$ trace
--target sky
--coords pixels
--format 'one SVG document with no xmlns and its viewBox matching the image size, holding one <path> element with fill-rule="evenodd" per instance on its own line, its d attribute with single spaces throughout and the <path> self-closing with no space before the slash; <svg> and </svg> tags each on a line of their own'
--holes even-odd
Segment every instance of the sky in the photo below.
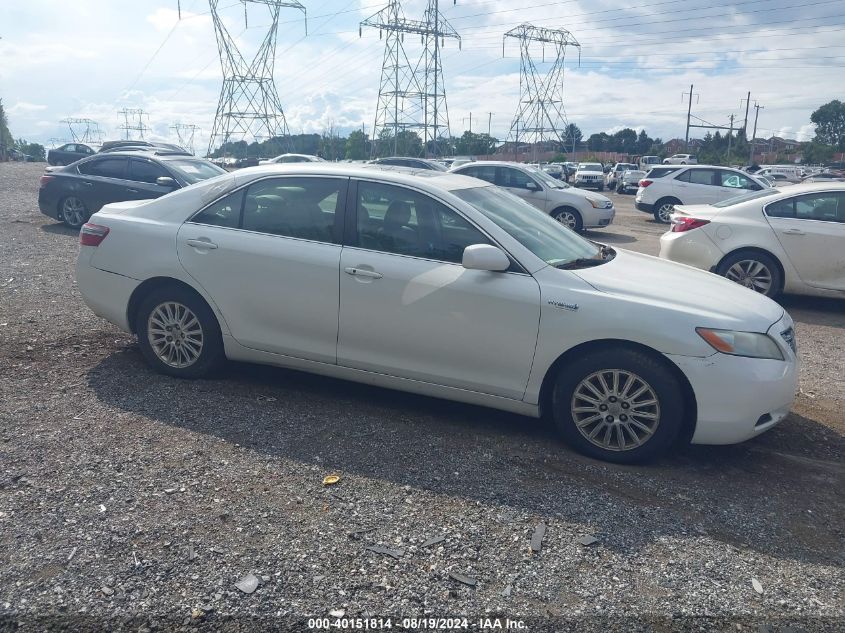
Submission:
<svg viewBox="0 0 845 633">
<path fill-rule="evenodd" d="M 824 103 L 845 97 L 845 8 L 841 0 L 740 0 L 610 0 L 442 0 L 441 12 L 461 37 L 461 46 L 447 38 L 442 55 L 451 133 L 456 136 L 471 128 L 505 140 L 515 113 L 520 94 L 520 53 L 518 42 L 509 38 L 503 54 L 503 33 L 522 23 L 569 31 L 581 46 L 567 48 L 563 99 L 567 118 L 587 135 L 632 127 L 664 140 L 684 136 L 690 84 L 694 85 L 692 105 L 694 120 L 726 126 L 732 113 L 740 125 L 745 116 L 747 92 L 751 91 L 751 128 L 755 102 L 760 105 L 757 137 L 776 135 L 803 141 L 812 138 L 811 112 Z M 175 140 L 174 123 L 198 125 L 195 142 L 200 153 L 209 140 L 223 77 L 208 0 L 0 0 L 0 92 L 14 137 L 48 144 L 49 139 L 71 140 L 65 117 L 96 119 L 107 138 L 121 138 L 119 109 L 142 108 L 147 112 L 148 138 Z M 353 129 L 373 130 L 384 47 L 377 30 L 366 28 L 359 35 L 359 23 L 385 6 L 387 0 L 301 0 L 308 12 L 308 35 L 300 10 L 282 9 L 275 58 L 275 80 L 291 133 L 321 133 L 330 128 L 344 135 Z M 268 30 L 267 8 L 251 2 L 245 25 L 243 4 L 237 0 L 219 0 L 220 12 L 244 57 L 250 59 Z M 426 0 L 401 2 L 407 18 L 422 20 Z M 420 53 L 418 39 L 410 35 L 404 44 L 410 56 Z M 533 48 L 541 73 L 552 66 Z"/>
</svg>

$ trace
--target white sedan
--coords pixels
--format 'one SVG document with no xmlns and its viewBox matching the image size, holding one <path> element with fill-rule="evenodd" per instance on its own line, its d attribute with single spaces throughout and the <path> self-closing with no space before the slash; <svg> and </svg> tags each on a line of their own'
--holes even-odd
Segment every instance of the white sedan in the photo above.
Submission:
<svg viewBox="0 0 845 633">
<path fill-rule="evenodd" d="M 771 428 L 787 415 L 796 389 L 796 358 L 791 318 L 775 302 L 713 275 L 651 257 L 602 246 L 586 240 L 516 196 L 474 178 L 438 172 L 411 174 L 340 165 L 300 165 L 257 167 L 220 176 L 154 200 L 108 204 L 81 229 L 77 274 L 79 291 L 95 313 L 138 337 L 141 351 L 155 370 L 186 379 L 209 375 L 227 359 L 271 364 L 535 416 L 549 412 L 563 435 L 581 452 L 615 462 L 635 462 L 662 454 L 679 441 L 712 444 L 738 443 Z"/>
<path fill-rule="evenodd" d="M 767 296 L 775 296 L 782 292 L 845 298 L 845 183 L 794 184 L 780 189 L 766 189 L 711 205 L 677 206 L 672 217 L 672 229 L 660 238 L 660 257 L 712 271 Z"/>
</svg>

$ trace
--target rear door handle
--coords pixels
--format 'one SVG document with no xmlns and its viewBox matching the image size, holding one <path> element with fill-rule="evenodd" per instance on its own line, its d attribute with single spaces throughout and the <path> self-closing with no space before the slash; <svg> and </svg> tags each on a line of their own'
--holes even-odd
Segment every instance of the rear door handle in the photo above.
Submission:
<svg viewBox="0 0 845 633">
<path fill-rule="evenodd" d="M 217 249 L 218 245 L 206 239 L 189 239 L 185 242 L 190 246 L 196 248 L 212 250 Z"/>
<path fill-rule="evenodd" d="M 799 229 L 787 229 L 781 232 L 784 234 L 789 235 L 805 235 L 805 233 Z"/>
<path fill-rule="evenodd" d="M 352 267 L 347 267 L 343 270 L 348 274 L 355 276 L 365 277 L 375 279 L 380 279 L 384 276 L 382 274 L 374 271 L 368 270 Z"/>
</svg>

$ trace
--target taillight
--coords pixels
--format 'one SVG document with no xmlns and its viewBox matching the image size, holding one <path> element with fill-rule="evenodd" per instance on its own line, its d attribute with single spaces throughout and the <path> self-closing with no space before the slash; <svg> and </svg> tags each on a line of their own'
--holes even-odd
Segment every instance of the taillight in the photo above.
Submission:
<svg viewBox="0 0 845 633">
<path fill-rule="evenodd" d="M 85 223 L 80 230 L 80 244 L 83 246 L 92 246 L 97 247 L 105 239 L 109 232 L 109 228 L 108 227 L 91 223 Z"/>
<path fill-rule="evenodd" d="M 39 187 L 42 189 L 51 181 L 55 179 L 55 176 L 47 175 L 41 175 L 40 180 Z"/>
<path fill-rule="evenodd" d="M 684 232 L 701 227 L 709 223 L 711 221 L 689 217 L 676 217 L 678 216 L 672 218 L 672 223 L 671 232 Z"/>
<path fill-rule="evenodd" d="M 648 179 L 643 179 L 639 181 L 638 185 L 641 187 L 645 188 L 649 186 L 649 185 L 653 183 L 653 181 Z"/>
</svg>

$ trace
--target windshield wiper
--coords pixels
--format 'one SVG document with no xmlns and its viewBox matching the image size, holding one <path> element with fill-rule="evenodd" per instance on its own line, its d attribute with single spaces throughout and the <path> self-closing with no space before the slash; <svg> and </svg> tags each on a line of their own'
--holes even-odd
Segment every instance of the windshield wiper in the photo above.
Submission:
<svg viewBox="0 0 845 633">
<path fill-rule="evenodd" d="M 555 264 L 554 267 L 560 269 L 570 269 L 590 267 L 600 265 L 606 262 L 607 260 L 603 258 L 579 258 L 560 264 Z"/>
</svg>

